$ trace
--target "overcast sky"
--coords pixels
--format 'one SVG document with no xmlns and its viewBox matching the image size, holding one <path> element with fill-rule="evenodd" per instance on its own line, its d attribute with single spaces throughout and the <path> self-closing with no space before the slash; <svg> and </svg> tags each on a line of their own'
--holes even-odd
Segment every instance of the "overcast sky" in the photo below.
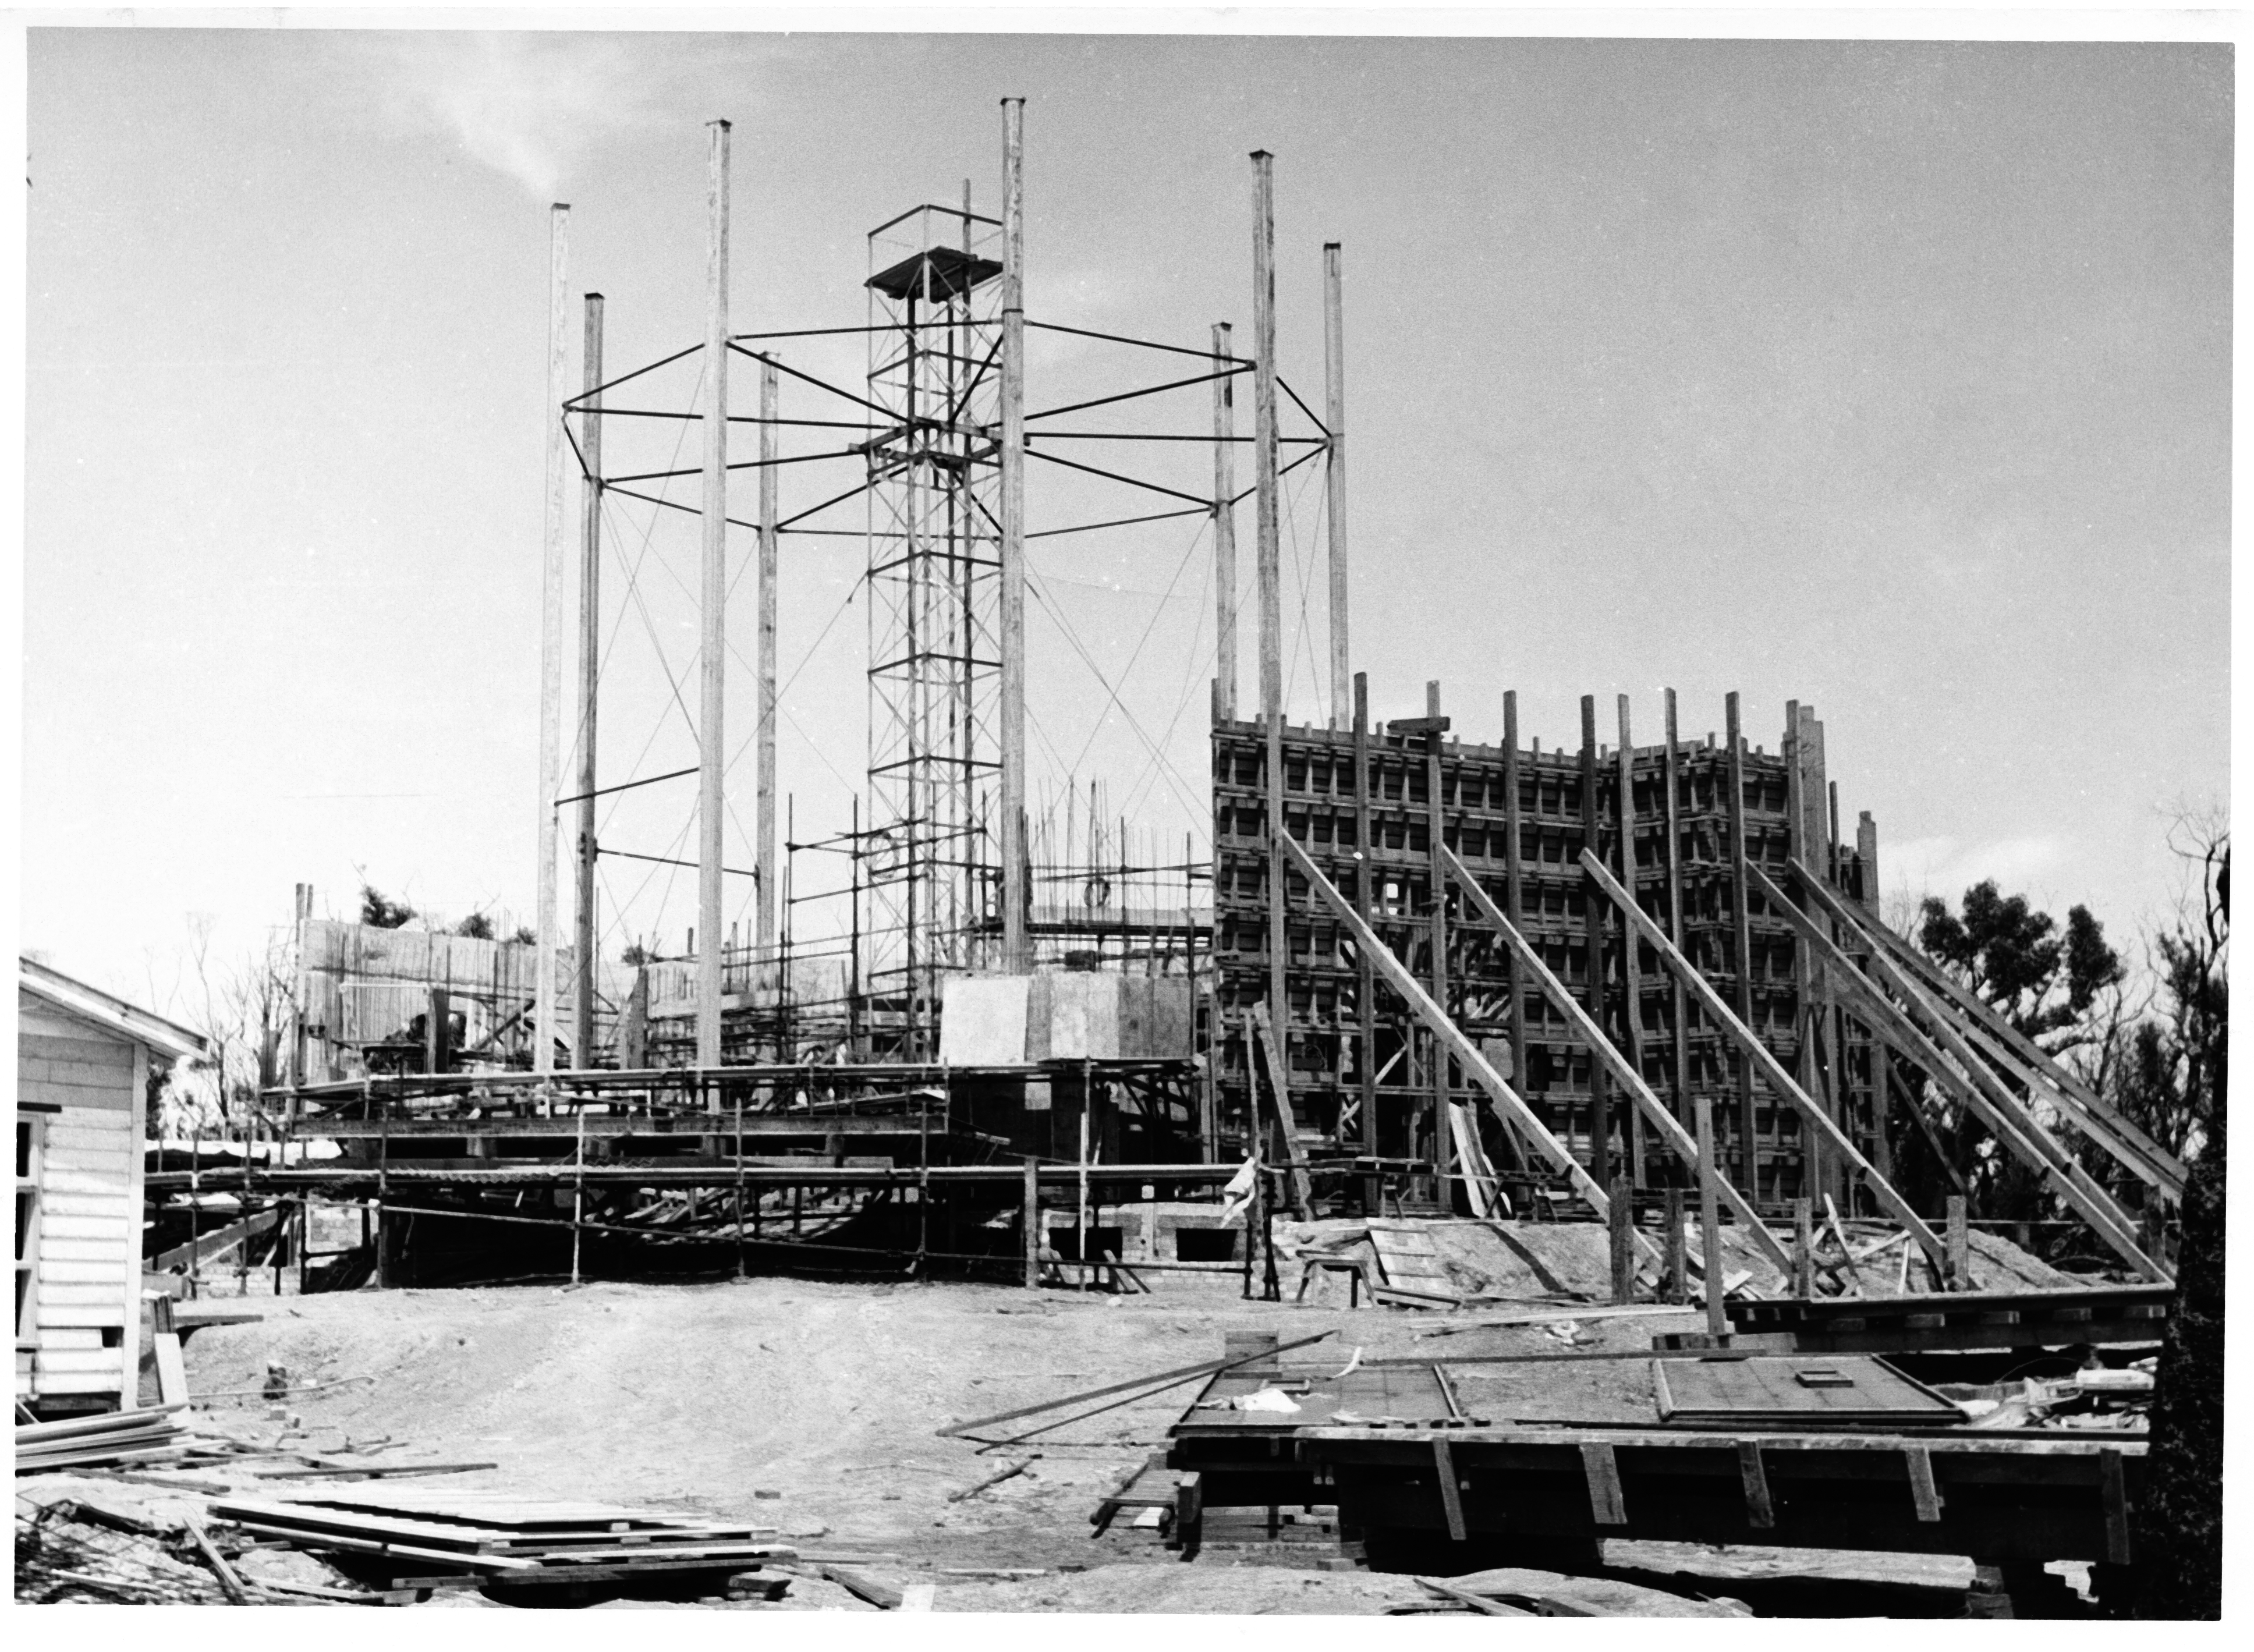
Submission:
<svg viewBox="0 0 2254 1652">
<path fill-rule="evenodd" d="M 2125 941 L 2171 891 L 2167 809 L 2227 798 L 2232 62 L 2228 46 L 281 32 L 82 29 L 32 34 L 21 941 L 104 985 L 163 999 L 191 912 L 217 914 L 222 949 L 250 946 L 306 880 L 341 914 L 360 878 L 444 914 L 532 908 L 548 203 L 572 203 L 571 287 L 607 294 L 613 371 L 695 343 L 702 331 L 704 122 L 735 122 L 735 328 L 858 325 L 868 228 L 919 200 L 998 200 L 1001 96 L 1027 97 L 1028 308 L 1037 318 L 1200 347 L 1214 320 L 1250 326 L 1250 150 L 1276 152 L 1282 372 L 1312 402 L 1320 389 L 1320 244 L 1345 243 L 1354 655 L 1381 716 L 1415 713 L 1432 677 L 1463 735 L 1498 738 L 1506 687 L 1545 746 L 1577 739 L 1578 696 L 1630 694 L 1646 741 L 1672 685 L 1693 738 L 1742 690 L 1749 738 L 1774 750 L 1788 698 L 1816 706 L 1845 817 L 1874 813 L 1889 886 L 1953 893 L 1989 875 L 2057 909 L 2084 900 Z M 1213 642 L 1207 541 L 1172 524 L 1035 545 L 1031 684 L 1036 785 L 1100 778 L 1160 844 L 1203 831 L 1204 714 Z M 782 589 L 783 772 L 802 838 L 839 828 L 864 755 L 863 549 L 839 539 L 791 542 Z M 607 784 L 694 760 L 669 681 L 690 681 L 694 526 L 615 518 L 601 776 Z M 606 872 L 606 952 L 635 932 L 681 944 L 695 883 Z M 1143 364 L 1045 340 L 1032 360 L 1036 408 L 1127 382 Z M 639 793 L 605 823 L 606 844 L 682 855 L 694 788 Z M 1319 718 L 1322 598 L 1292 573 L 1292 716 Z M 1298 498 L 1286 562 L 1317 568 L 1316 486 Z M 1036 529 L 1097 501 L 1036 474 Z M 1149 429 L 1205 429 L 1202 392 L 1151 403 Z M 850 344 L 793 358 L 845 380 L 862 368 Z M 812 465 L 784 482 L 785 512 L 820 496 Z M 749 732 L 749 669 L 738 662 L 730 727 Z M 752 649 L 750 582 L 730 618 L 744 660 Z M 749 756 L 730 779 L 737 817 L 752 819 Z M 694 376 L 650 391 L 690 406 Z"/>
</svg>

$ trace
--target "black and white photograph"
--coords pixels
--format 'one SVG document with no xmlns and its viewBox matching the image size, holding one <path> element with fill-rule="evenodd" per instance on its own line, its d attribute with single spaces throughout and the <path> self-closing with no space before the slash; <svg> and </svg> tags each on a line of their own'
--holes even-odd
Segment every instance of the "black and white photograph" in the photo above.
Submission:
<svg viewBox="0 0 2254 1652">
<path fill-rule="evenodd" d="M 1298 1633 L 1404 1645 L 1460 1619 L 2222 1620 L 2237 12 L 1230 10 L 64 10 L 1 18 L 0 72 L 24 188 L 10 210 L 0 504 L 15 513 L 15 1288 L 13 1610 L 32 1648 L 102 1623 L 47 1608 L 172 1607 L 92 1632 L 232 1638 L 202 1607 L 327 1608 L 314 1634 L 388 1643 L 399 1624 L 337 1609 L 481 1610 L 509 1645 L 592 1641 L 604 1620 L 512 1611 L 690 1611 L 648 1627 L 740 1646 L 745 1613 L 903 1646 L 912 1628 L 837 1614 L 987 1614 L 946 1634 L 1035 1645 L 1040 1615 L 1300 1618 Z"/>
</svg>

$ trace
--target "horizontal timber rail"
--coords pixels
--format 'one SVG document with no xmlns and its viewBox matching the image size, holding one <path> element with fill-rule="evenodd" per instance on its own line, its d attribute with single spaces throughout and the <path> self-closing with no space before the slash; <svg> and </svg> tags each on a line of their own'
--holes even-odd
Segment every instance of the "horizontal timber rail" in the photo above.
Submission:
<svg viewBox="0 0 2254 1652">
<path fill-rule="evenodd" d="M 739 1171 L 732 1158 L 696 1166 L 576 1166 L 570 1162 L 482 1170 L 430 1169 L 365 1164 L 254 1170 L 247 1179 L 260 1192 L 330 1186 L 537 1186 L 573 1185 L 686 1188 L 733 1186 L 739 1179 L 746 1186 L 912 1187 L 924 1183 L 1023 1186 L 1024 1166 L 839 1166 L 811 1162 L 803 1168 L 747 1165 Z M 1224 1185 L 1242 1172 L 1242 1164 L 1100 1165 L 1048 1163 L 1039 1166 L 1035 1173 L 1042 1185 L 1109 1186 L 1114 1183 Z M 150 1172 L 144 1180 L 149 1191 L 228 1191 L 247 1186 L 243 1170 L 207 1168 L 198 1172 Z"/>
</svg>

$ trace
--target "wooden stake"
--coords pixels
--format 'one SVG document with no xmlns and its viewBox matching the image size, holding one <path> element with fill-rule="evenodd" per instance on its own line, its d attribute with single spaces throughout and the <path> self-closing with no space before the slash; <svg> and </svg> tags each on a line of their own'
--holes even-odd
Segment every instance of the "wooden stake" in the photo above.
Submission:
<svg viewBox="0 0 2254 1652">
<path fill-rule="evenodd" d="M 1614 1306 L 1628 1306 L 1634 1300 L 1636 1257 L 1634 1244 L 1634 1230 L 1632 1184 L 1628 1178 L 1616 1173 L 1612 1179 L 1607 1191 L 1611 1204 L 1608 1221 L 1612 1297 Z"/>
<path fill-rule="evenodd" d="M 1704 1289 L 1710 1335 L 1718 1341 L 1730 1334 L 1730 1327 L 1725 1305 L 1726 1281 L 1721 1242 L 1718 1185 L 1711 1098 L 1700 1095 L 1694 1102 L 1698 1147 Z"/>
</svg>

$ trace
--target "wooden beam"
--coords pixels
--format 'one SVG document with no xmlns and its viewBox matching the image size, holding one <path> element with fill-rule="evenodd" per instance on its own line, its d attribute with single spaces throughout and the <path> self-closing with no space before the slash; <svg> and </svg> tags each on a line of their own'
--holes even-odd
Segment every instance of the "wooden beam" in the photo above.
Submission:
<svg viewBox="0 0 2254 1652">
<path fill-rule="evenodd" d="M 1425 718 L 1432 729 L 1426 736 L 1427 827 L 1429 842 L 1430 938 L 1432 1000 L 1446 1015 L 1449 1000 L 1446 901 L 1446 878 L 1444 867 L 1446 818 L 1443 798 L 1442 742 L 1446 724 L 1441 714 L 1438 682 L 1427 682 Z M 1433 1050 L 1432 1075 L 1435 1161 L 1440 1172 L 1439 1201 L 1443 1214 L 1453 1213 L 1447 1173 L 1454 1159 L 1450 1068 L 1446 1051 L 1436 1044 Z"/>
<path fill-rule="evenodd" d="M 1660 1137 L 1695 1177 L 1700 1161 L 1698 1144 L 1572 997 L 1519 929 L 1495 906 L 1460 858 L 1450 851 L 1448 866 L 1480 915 L 1497 931 L 1516 959 L 1522 963 L 1548 1000 L 1564 1016 L 1574 1037 L 1592 1052 L 1592 1064 L 1603 1067 L 1614 1076 Z M 1732 1212 L 1782 1271 L 1788 1270 L 1790 1259 L 1749 1202 L 1724 1180 L 1724 1196 Z"/>
<path fill-rule="evenodd" d="M 593 1065 L 596 982 L 596 812 L 598 682 L 601 646 L 601 387 L 603 381 L 605 298 L 599 293 L 588 293 L 584 299 L 580 447 L 583 466 L 578 643 L 578 821 L 575 867 L 572 1062 L 581 1069 Z"/>
<path fill-rule="evenodd" d="M 1676 691 L 1670 688 L 1664 691 L 1665 740 L 1663 767 L 1664 806 L 1663 809 L 1670 934 L 1681 946 L 1684 936 L 1681 872 L 1682 854 L 1679 789 L 1681 778 Z M 1688 1117 L 1690 1109 L 1690 1022 L 1688 997 L 1679 982 L 1671 983 L 1673 1106 L 1677 1118 Z"/>
<path fill-rule="evenodd" d="M 1312 1220 L 1311 1189 L 1307 1174 L 1298 1154 L 1290 1096 L 1288 1074 L 1264 1004 L 1256 1002 L 1251 1009 L 1252 1033 L 1270 1076 L 1270 1094 L 1275 1109 L 1278 1145 L 1286 1173 L 1286 1186 L 1296 1218 L 1302 1221 Z M 1256 1083 L 1253 1094 L 1256 1124 Z"/>
<path fill-rule="evenodd" d="M 1609 1220 L 1610 1202 L 1604 1190 L 1437 1004 L 1409 970 L 1368 925 L 1360 920 L 1351 906 L 1294 839 L 1283 837 L 1284 850 L 1320 900 L 1339 918 L 1387 982 L 1444 1045 L 1451 1049 L 1468 1076 L 1491 1096 L 1499 1112 L 1543 1158 L 1566 1177 L 1582 1198 L 1602 1220 Z M 1639 1234 L 1638 1247 L 1656 1263 L 1658 1250 Z"/>
<path fill-rule="evenodd" d="M 1991 1007 L 1880 921 L 1866 924 L 1865 932 L 1894 962 L 1919 976 L 1927 986 L 1954 1002 L 1985 1036 L 1983 1046 L 2025 1083 L 2042 1083 L 2054 1092 L 2057 1104 L 2076 1116 L 2076 1124 L 2138 1178 L 2180 1200 L 2188 1167 L 2012 1026 Z"/>
<path fill-rule="evenodd" d="M 1368 725 L 1367 678 L 1364 673 L 1355 673 L 1354 680 L 1354 799 L 1356 860 L 1354 881 L 1356 912 L 1367 924 L 1371 913 L 1370 884 L 1375 870 L 1370 838 Z M 1361 1044 L 1360 1055 L 1361 1134 L 1364 1153 L 1376 1157 L 1379 1151 L 1375 1040 L 1376 1022 L 1373 968 L 1366 957 L 1356 958 L 1357 1004 Z"/>
<path fill-rule="evenodd" d="M 1617 848 L 1620 882 L 1634 894 L 1637 887 L 1637 865 L 1634 838 L 1635 814 L 1633 789 L 1633 747 L 1629 696 L 1617 696 L 1618 742 L 1617 755 Z M 1629 1061 L 1640 1078 L 1644 1069 L 1640 970 L 1635 936 L 1623 928 L 1621 947 L 1623 1028 Z M 1647 1180 L 1641 1120 L 1633 1110 L 1625 1122 L 1624 1134 L 1633 1176 L 1639 1185 Z"/>
<path fill-rule="evenodd" d="M 1718 1342 L 1731 1334 L 1725 1301 L 1727 1292 L 1727 1271 L 1721 1247 L 1718 1204 L 1719 1173 L 1710 1097 L 1702 1095 L 1694 1100 L 1702 1246 L 1702 1288 L 1710 1335 Z"/>
<path fill-rule="evenodd" d="M 1740 728 L 1739 694 L 1732 690 L 1726 697 L 1728 804 L 1727 812 L 1729 878 L 1737 1014 L 1741 1026 L 1752 1025 L 1752 949 L 1745 870 L 1748 864 L 1745 804 L 1745 746 Z M 1760 1200 L 1759 1148 L 1754 1062 L 1740 1054 L 1739 1078 L 1740 1171 L 1748 1197 Z"/>
<path fill-rule="evenodd" d="M 1642 931 L 1664 964 L 1680 978 L 1705 1011 L 1756 1066 L 1764 1080 L 1800 1114 L 1804 1125 L 1827 1142 L 1860 1175 L 1883 1208 L 1909 1230 L 1922 1250 L 1939 1262 L 1944 1254 L 1942 1242 L 1910 1204 L 1876 1170 L 1821 1108 L 1805 1092 L 1675 946 L 1615 884 L 1596 857 L 1584 850 L 1581 864 L 1629 921 Z"/>
<path fill-rule="evenodd" d="M 699 774 L 696 1046 L 697 1066 L 716 1068 L 722 1060 L 724 766 L 726 665 L 724 617 L 730 571 L 726 559 L 729 280 L 730 122 L 716 120 L 709 124 L 708 249 L 702 511 L 700 698 L 698 722 Z"/>
<path fill-rule="evenodd" d="M 1326 524 L 1327 539 L 1331 728 L 1343 728 L 1347 716 L 1349 686 L 1348 542 L 1346 527 L 1346 451 L 1341 245 L 1328 242 L 1323 247 L 1327 443 Z"/>
<path fill-rule="evenodd" d="M 999 486 L 998 582 L 998 852 L 1001 864 L 1004 970 L 1019 975 L 1031 970 L 1029 865 L 1026 802 L 1026 568 L 1023 122 L 1025 98 L 1002 98 L 1004 119 L 1003 242 L 998 464 Z"/>
<path fill-rule="evenodd" d="M 1214 565 L 1215 591 L 1216 675 L 1215 718 L 1225 721 L 1236 721 L 1238 700 L 1237 615 L 1238 574 L 1236 563 L 1234 508 L 1236 494 L 1234 463 L 1234 374 L 1227 369 L 1232 356 L 1231 325 L 1223 321 L 1212 326 L 1212 352 L 1216 363 L 1213 382 L 1214 472 Z"/>
<path fill-rule="evenodd" d="M 568 374 L 569 323 L 567 284 L 569 206 L 559 202 L 551 206 L 550 230 L 548 400 L 543 420 L 546 439 L 546 498 L 543 545 L 540 704 L 536 932 L 538 944 L 535 985 L 533 1071 L 543 1076 L 553 1072 L 556 1043 L 555 954 L 557 939 L 557 847 L 561 764 L 564 586 L 566 558 L 566 430 L 562 406 L 572 395 Z"/>
<path fill-rule="evenodd" d="M 1754 868 L 1754 886 L 1768 904 L 1796 928 L 1812 951 L 1874 1021 L 1882 1021 L 1927 1071 L 1957 1094 L 2013 1155 L 2050 1179 L 2055 1190 L 2124 1259 L 2156 1283 L 2173 1277 L 2139 1247 L 2133 1221 L 2033 1117 L 1962 1039 L 1943 1011 L 1875 950 L 1871 963 L 1878 980 L 1912 1006 L 1925 1027 L 1891 1003 L 1774 883 Z M 1816 880 L 1802 862 L 1789 863 L 1797 884 L 1834 920 L 1855 928 L 1852 907 Z"/>
<path fill-rule="evenodd" d="M 1514 925 L 1522 922 L 1522 816 L 1516 696 L 1514 690 L 1504 694 L 1504 765 L 1506 852 L 1504 909 Z M 1525 983 L 1517 960 L 1513 954 L 1508 975 L 1510 994 L 1509 1032 L 1513 1061 L 1512 1080 L 1524 1083 L 1528 1056 L 1524 1012 Z"/>
<path fill-rule="evenodd" d="M 1581 701 L 1580 805 L 1584 854 L 1592 854 L 1600 842 L 1594 696 L 1584 696 Z M 1593 886 L 1585 884 L 1586 1006 L 1592 1019 L 1601 1028 L 1606 1020 L 1603 908 Z M 1611 1161 L 1609 1101 L 1603 1067 L 1592 1061 L 1588 1092 L 1588 1122 L 1591 1172 L 1600 1181 L 1609 1179 Z"/>
</svg>

